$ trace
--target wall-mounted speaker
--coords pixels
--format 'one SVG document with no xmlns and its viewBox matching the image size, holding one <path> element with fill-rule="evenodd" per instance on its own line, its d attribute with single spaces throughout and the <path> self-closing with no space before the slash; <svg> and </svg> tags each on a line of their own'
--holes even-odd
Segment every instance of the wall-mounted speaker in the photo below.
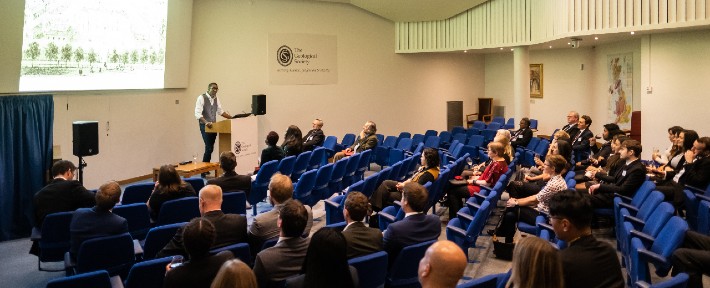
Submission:
<svg viewBox="0 0 710 288">
<path fill-rule="evenodd" d="M 252 114 L 255 115 L 262 115 L 266 114 L 266 95 L 260 94 L 256 95 L 252 95 Z"/>
<path fill-rule="evenodd" d="M 97 155 L 99 152 L 98 129 L 98 121 L 77 121 L 72 123 L 73 137 L 73 155 L 81 157 L 86 156 Z"/>
</svg>

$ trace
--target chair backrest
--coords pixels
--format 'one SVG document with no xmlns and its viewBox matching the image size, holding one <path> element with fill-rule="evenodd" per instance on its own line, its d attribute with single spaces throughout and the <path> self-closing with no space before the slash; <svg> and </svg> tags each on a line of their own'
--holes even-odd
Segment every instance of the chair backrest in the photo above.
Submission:
<svg viewBox="0 0 710 288">
<path fill-rule="evenodd" d="M 490 214 L 491 208 L 491 201 L 485 200 L 487 201 L 483 201 L 479 208 L 474 215 L 473 219 L 467 228 L 466 234 L 468 239 L 470 239 L 471 243 L 475 244 L 476 239 L 483 229 L 488 218 Z M 496 193 L 494 194 L 498 195 L 497 191 L 493 191 L 491 194 Z"/>
<path fill-rule="evenodd" d="M 331 163 L 324 166 L 317 170 L 314 186 L 312 190 L 312 200 L 316 201 L 328 198 L 332 193 L 330 193 L 329 182 L 330 182 L 333 170 L 335 164 Z"/>
<path fill-rule="evenodd" d="M 651 246 L 650 250 L 668 259 L 670 259 L 671 255 L 682 243 L 688 228 L 687 222 L 683 219 L 677 216 L 672 216 L 661 230 Z M 657 270 L 670 268 L 670 261 L 668 260 L 667 266 L 661 267 L 657 267 Z"/>
<path fill-rule="evenodd" d="M 110 277 L 107 271 L 103 270 L 86 273 L 60 278 L 54 279 L 47 283 L 47 288 L 112 288 Z M 163 265 L 163 271 L 166 269 Z"/>
<path fill-rule="evenodd" d="M 387 136 L 384 140 L 381 145 L 379 145 L 377 146 L 384 147 L 395 147 L 398 138 L 395 136 Z"/>
<path fill-rule="evenodd" d="M 171 256 L 140 262 L 134 265 L 130 270 L 124 284 L 124 287 L 129 288 L 158 288 L 163 287 L 163 283 L 165 274 L 165 266 L 171 262 L 172 258 Z"/>
<path fill-rule="evenodd" d="M 640 219 L 645 221 L 664 199 L 663 193 L 654 190 L 642 204 L 639 208 L 635 216 Z"/>
<path fill-rule="evenodd" d="M 189 221 L 193 218 L 200 217 L 199 206 L 199 197 L 185 197 L 179 199 L 171 200 L 164 202 L 161 207 L 158 217 L 157 225 L 163 225 Z"/>
<path fill-rule="evenodd" d="M 360 160 L 362 153 L 357 153 L 347 158 L 348 162 L 345 169 L 345 175 L 343 178 L 343 182 L 341 186 L 346 187 L 350 185 L 354 182 L 358 180 L 355 179 L 355 174 L 357 171 Z"/>
<path fill-rule="evenodd" d="M 412 152 L 415 153 L 421 153 L 423 151 L 424 147 L 424 143 L 420 142 Z"/>
<path fill-rule="evenodd" d="M 151 226 L 150 221 L 150 216 L 148 208 L 145 203 L 134 203 L 132 204 L 124 204 L 115 206 L 112 211 L 113 213 L 126 219 L 128 223 L 128 228 L 131 235 L 134 239 L 144 239 L 148 230 Z"/>
<path fill-rule="evenodd" d="M 332 150 L 334 149 L 336 144 L 337 144 L 337 137 L 335 136 L 327 136 L 324 141 L 322 147 Z"/>
<path fill-rule="evenodd" d="M 315 148 L 312 152 L 309 162 L 309 170 L 316 169 L 317 169 L 327 161 L 326 156 L 326 149 L 322 147 Z"/>
<path fill-rule="evenodd" d="M 303 173 L 304 173 L 309 169 L 309 165 L 312 152 L 311 151 L 307 151 L 298 155 L 298 156 L 294 165 L 294 167 L 293 171 L 291 175 L 291 179 L 293 182 L 297 182 Z"/>
<path fill-rule="evenodd" d="M 64 254 L 70 249 L 70 226 L 74 211 L 68 212 L 61 212 L 49 214 L 45 217 L 41 229 L 42 238 L 39 240 L 40 254 L 40 261 L 60 261 L 64 259 Z"/>
<path fill-rule="evenodd" d="M 179 228 L 187 224 L 187 222 L 181 222 L 183 223 L 178 223 L 160 226 L 155 227 L 150 229 L 146 237 L 145 241 L 143 245 L 143 259 L 153 259 L 158 252 L 173 238 Z"/>
<path fill-rule="evenodd" d="M 329 183 L 330 193 L 334 193 L 343 190 L 342 183 L 344 177 L 348 160 L 349 159 L 345 158 L 337 161 L 338 162 L 333 163 L 334 165 Z"/>
<path fill-rule="evenodd" d="M 356 268 L 358 273 L 359 283 L 361 288 L 375 288 L 384 286 L 386 279 L 388 267 L 388 254 L 384 250 L 370 254 L 353 258 L 348 260 L 348 264 Z"/>
<path fill-rule="evenodd" d="M 362 179 L 365 171 L 369 168 L 371 154 L 373 150 L 367 150 L 357 154 L 361 154 L 356 172 L 356 176 L 358 179 Z"/>
<path fill-rule="evenodd" d="M 203 178 L 196 177 L 193 177 L 189 178 L 184 178 L 183 180 L 191 185 L 196 192 L 198 192 L 205 186 L 205 182 Z"/>
<path fill-rule="evenodd" d="M 135 256 L 133 240 L 129 233 L 123 233 L 123 234 L 90 239 L 83 242 L 78 251 L 77 256 L 76 269 L 77 273 L 81 273 L 99 270 L 107 270 L 110 275 L 116 275 L 123 272 L 127 272 L 129 268 L 135 260 Z"/>
<path fill-rule="evenodd" d="M 441 143 L 449 143 L 451 140 L 452 135 L 451 132 L 447 131 L 441 131 L 439 134 L 439 136 Z"/>
<path fill-rule="evenodd" d="M 378 179 L 377 175 L 371 175 L 371 176 L 364 179 L 365 183 L 363 188 L 361 192 L 366 196 L 369 198 L 373 193 L 376 187 L 376 184 Z"/>
<path fill-rule="evenodd" d="M 294 184 L 293 198 L 302 202 L 303 204 L 312 206 L 312 199 L 311 195 L 315 182 L 317 170 L 310 170 L 303 174 L 298 182 Z"/>
<path fill-rule="evenodd" d="M 213 255 L 219 253 L 223 251 L 231 251 L 235 258 L 237 258 L 241 260 L 249 266 L 252 261 L 252 259 L 249 244 L 247 243 L 237 243 L 229 245 L 223 247 L 212 249 L 209 253 Z"/>
<path fill-rule="evenodd" d="M 501 127 L 504 123 L 495 122 L 491 122 L 486 126 L 485 130 L 496 130 L 496 131 L 501 128 Z"/>
<path fill-rule="evenodd" d="M 282 159 L 278 162 L 278 166 L 277 170 L 282 174 L 290 177 L 291 173 L 292 174 L 296 159 L 296 156 L 289 156 Z"/>
<path fill-rule="evenodd" d="M 424 135 L 420 134 L 414 134 L 412 138 L 412 146 L 415 146 L 419 144 L 424 142 Z"/>
<path fill-rule="evenodd" d="M 268 186 L 270 179 L 276 171 L 278 160 L 273 160 L 263 164 L 257 173 L 255 180 L 251 182 L 251 187 L 249 195 L 246 196 L 250 204 L 254 207 L 256 207 L 256 204 L 266 197 L 267 193 Z M 256 211 L 254 208 L 254 215 Z"/>
<path fill-rule="evenodd" d="M 466 145 L 476 147 L 480 147 L 483 145 L 485 138 L 484 136 L 480 135 L 473 135 L 469 137 L 467 143 L 466 141 Z"/>
<path fill-rule="evenodd" d="M 418 266 L 426 251 L 436 240 L 432 240 L 412 245 L 403 248 L 394 261 L 390 270 L 388 277 L 389 286 L 396 286 L 412 284 L 418 282 Z"/>
<path fill-rule="evenodd" d="M 452 128 L 451 133 L 453 135 L 454 135 L 461 133 L 466 133 L 466 128 L 465 128 L 462 126 L 456 126 Z"/>
<path fill-rule="evenodd" d="M 451 141 L 453 144 L 453 141 L 457 141 L 460 143 L 466 143 L 468 137 L 470 137 L 467 134 L 463 133 L 457 133 L 459 134 L 454 134 L 452 137 L 452 141 Z"/>
<path fill-rule="evenodd" d="M 534 151 L 538 144 L 539 144 L 540 140 L 540 138 L 538 137 L 532 137 L 530 141 L 526 147 L 525 149 L 529 150 Z"/>
<path fill-rule="evenodd" d="M 493 120 L 491 120 L 491 123 L 499 123 L 501 125 L 505 125 L 505 117 L 501 116 L 500 116 L 493 117 Z"/>
<path fill-rule="evenodd" d="M 541 139 L 535 149 L 535 153 L 542 156 L 543 157 L 545 157 L 549 147 L 550 143 L 550 141 L 546 139 Z"/>
<path fill-rule="evenodd" d="M 530 119 L 530 128 L 533 129 L 537 129 L 538 127 L 538 120 L 536 119 Z"/>
<path fill-rule="evenodd" d="M 404 163 L 406 162 L 402 161 L 399 161 L 395 163 L 390 167 L 387 168 L 391 168 L 391 171 L 387 180 L 395 180 L 399 175 L 402 168 L 403 170 Z"/>
<path fill-rule="evenodd" d="M 479 120 L 473 122 L 472 128 L 479 129 L 477 130 L 482 130 L 486 128 L 486 124 L 482 121 L 477 121 Z"/>
<path fill-rule="evenodd" d="M 147 202 L 155 186 L 155 183 L 141 183 L 137 184 L 133 184 L 129 185 L 124 189 L 121 201 L 122 204 L 145 203 Z"/>
<path fill-rule="evenodd" d="M 489 129 L 487 128 L 481 131 L 481 136 L 483 136 L 484 140 L 485 144 L 486 143 L 493 141 L 498 129 Z M 493 124 L 495 123 L 490 123 Z"/>
<path fill-rule="evenodd" d="M 513 118 L 509 118 L 506 123 L 503 127 L 503 129 L 514 129 L 515 127 L 515 119 Z"/>
<path fill-rule="evenodd" d="M 390 179 L 390 176 L 393 170 L 392 167 L 388 167 L 373 175 L 377 175 L 377 180 L 375 186 L 375 187 L 379 187 L 384 181 Z"/>
<path fill-rule="evenodd" d="M 438 149 L 440 144 L 440 138 L 437 136 L 428 136 L 426 140 L 424 146 L 425 147 L 431 148 Z"/>
<path fill-rule="evenodd" d="M 346 147 L 352 146 L 352 144 L 354 144 L 355 139 L 355 135 L 351 133 L 348 133 L 347 135 L 346 133 L 342 139 L 340 144 Z"/>
<path fill-rule="evenodd" d="M 402 138 L 401 140 L 400 138 L 396 147 L 398 149 L 405 151 L 411 151 L 412 147 L 412 139 L 410 138 Z"/>
<path fill-rule="evenodd" d="M 407 176 L 410 176 L 414 174 L 416 170 L 420 163 L 419 158 L 420 160 L 421 155 L 420 153 L 416 153 L 410 157 L 409 158 L 409 162 L 407 170 L 406 169 Z"/>
<path fill-rule="evenodd" d="M 575 189 L 576 184 L 576 180 L 574 179 L 570 179 L 566 181 L 567 187 L 569 189 Z"/>
<path fill-rule="evenodd" d="M 697 211 L 696 232 L 706 235 L 710 234 L 710 202 L 701 200 L 698 206 Z M 689 222 L 690 225 L 690 221 Z"/>
<path fill-rule="evenodd" d="M 236 191 L 234 192 L 227 192 L 223 193 L 222 211 L 225 213 L 238 214 L 246 214 L 246 193 L 242 191 Z"/>
<path fill-rule="evenodd" d="M 399 142 L 403 139 L 411 139 L 411 133 L 407 132 L 401 132 L 398 137 L 398 139 L 396 145 L 399 145 Z"/>
<path fill-rule="evenodd" d="M 643 203 L 647 197 L 651 194 L 651 192 L 655 190 L 656 185 L 651 181 L 644 181 L 644 182 L 639 188 L 634 195 L 633 199 L 632 197 L 631 205 L 637 207 Z"/>
<path fill-rule="evenodd" d="M 662 202 L 651 214 L 648 218 L 643 227 L 642 232 L 655 238 L 667 222 L 671 217 L 675 211 L 673 205 L 667 202 Z"/>
</svg>

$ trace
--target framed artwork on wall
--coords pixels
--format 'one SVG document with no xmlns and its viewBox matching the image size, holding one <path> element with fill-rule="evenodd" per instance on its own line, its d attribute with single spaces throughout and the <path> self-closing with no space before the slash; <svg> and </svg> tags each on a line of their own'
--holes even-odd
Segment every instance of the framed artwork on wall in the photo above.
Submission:
<svg viewBox="0 0 710 288">
<path fill-rule="evenodd" d="M 530 64 L 530 98 L 543 98 L 543 64 Z"/>
</svg>

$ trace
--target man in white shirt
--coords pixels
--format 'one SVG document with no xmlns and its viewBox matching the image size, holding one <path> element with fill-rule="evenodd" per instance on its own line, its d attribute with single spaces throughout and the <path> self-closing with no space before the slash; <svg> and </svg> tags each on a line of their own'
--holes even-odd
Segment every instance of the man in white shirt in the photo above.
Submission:
<svg viewBox="0 0 710 288">
<path fill-rule="evenodd" d="M 217 135 L 216 133 L 205 133 L 205 126 L 211 128 L 216 121 L 217 115 L 227 118 L 233 118 L 230 114 L 224 111 L 217 97 L 218 87 L 217 83 L 209 83 L 207 92 L 198 96 L 195 107 L 195 117 L 198 121 L 200 130 L 205 146 L 205 153 L 204 151 L 202 162 L 210 162 L 212 153 L 214 149 L 214 145 Z"/>
</svg>

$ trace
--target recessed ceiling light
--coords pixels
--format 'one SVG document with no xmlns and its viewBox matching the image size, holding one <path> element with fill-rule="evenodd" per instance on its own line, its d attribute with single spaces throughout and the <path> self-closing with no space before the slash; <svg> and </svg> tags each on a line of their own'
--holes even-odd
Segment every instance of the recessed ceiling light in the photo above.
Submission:
<svg viewBox="0 0 710 288">
<path fill-rule="evenodd" d="M 511 47 L 510 51 L 514 51 L 513 47 L 512 49 Z"/>
<path fill-rule="evenodd" d="M 631 31 L 630 34 L 633 35 L 636 33 L 633 31 Z"/>
<path fill-rule="evenodd" d="M 594 40 L 598 40 L 598 37 L 594 37 Z"/>
<path fill-rule="evenodd" d="M 567 45 L 571 45 L 571 42 L 568 42 Z"/>
<path fill-rule="evenodd" d="M 503 50 L 503 47 L 501 47 L 500 50 Z"/>
<path fill-rule="evenodd" d="M 550 50 L 552 47 L 553 46 L 549 46 Z"/>
<path fill-rule="evenodd" d="M 467 50 L 464 50 L 464 53 L 467 53 Z"/>
</svg>

